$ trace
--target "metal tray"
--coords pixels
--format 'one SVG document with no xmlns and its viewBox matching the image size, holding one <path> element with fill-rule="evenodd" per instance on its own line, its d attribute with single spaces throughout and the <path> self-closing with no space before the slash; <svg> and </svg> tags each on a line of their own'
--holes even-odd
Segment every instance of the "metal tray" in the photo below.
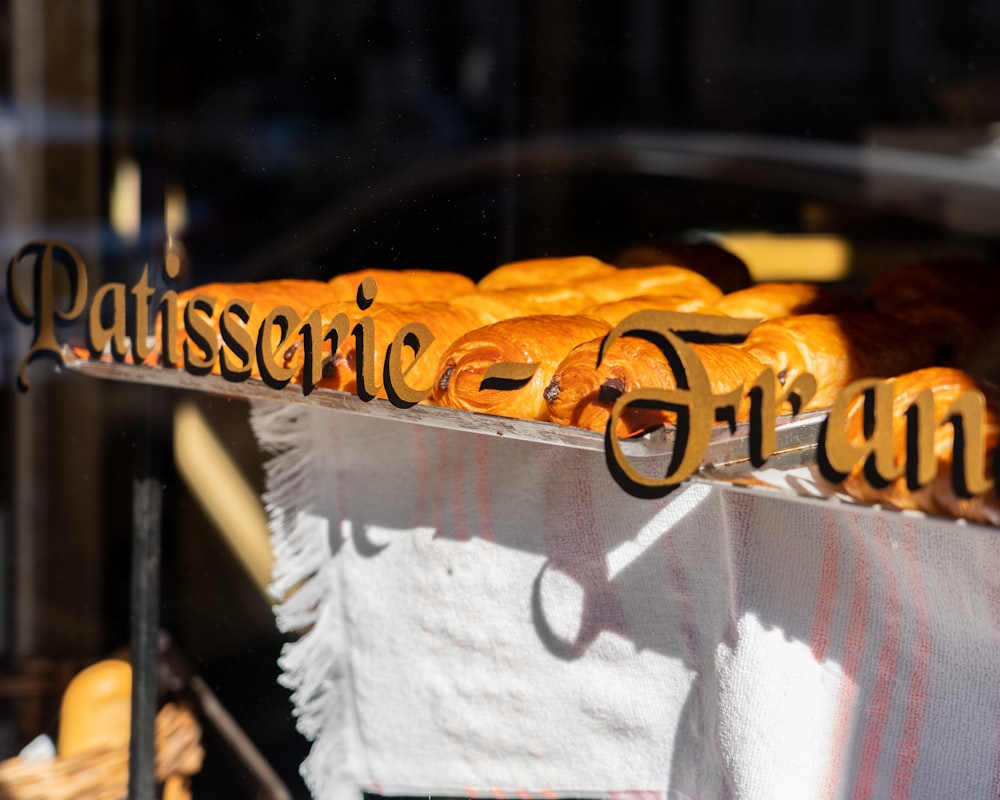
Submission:
<svg viewBox="0 0 1000 800">
<path fill-rule="evenodd" d="M 588 430 L 544 422 L 508 418 L 454 409 L 422 405 L 401 409 L 382 399 L 364 401 L 353 394 L 319 387 L 306 395 L 298 384 L 275 389 L 258 380 L 231 382 L 218 375 L 195 376 L 183 370 L 86 359 L 67 354 L 64 365 L 71 372 L 102 379 L 201 392 L 216 396 L 255 401 L 280 401 L 448 429 L 595 451 L 605 450 L 604 435 Z M 804 413 L 795 417 L 779 417 L 776 429 L 776 450 L 767 463 L 772 466 L 796 466 L 813 460 L 825 411 Z M 721 424 L 713 432 L 702 466 L 717 475 L 722 471 L 741 472 L 753 467 L 749 457 L 749 426 L 743 422 L 733 431 Z M 663 458 L 672 455 L 675 433 L 673 426 L 664 426 L 643 436 L 621 441 L 622 452 L 630 459 L 649 457 Z"/>
</svg>

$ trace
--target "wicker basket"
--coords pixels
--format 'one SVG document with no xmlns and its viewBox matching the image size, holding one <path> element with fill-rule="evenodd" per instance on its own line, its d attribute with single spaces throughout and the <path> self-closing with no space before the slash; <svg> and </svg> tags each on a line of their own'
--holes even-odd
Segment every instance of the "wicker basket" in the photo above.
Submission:
<svg viewBox="0 0 1000 800">
<path fill-rule="evenodd" d="M 0 800 L 123 800 L 127 797 L 128 777 L 128 748 L 122 747 L 98 749 L 74 755 L 41 760 L 18 757 L 0 762 Z M 189 779 L 201 769 L 204 754 L 201 742 L 201 729 L 192 711 L 186 706 L 168 703 L 159 710 L 156 720 L 156 781 L 164 789 L 163 798 L 182 798 L 190 796 L 187 788 Z"/>
</svg>

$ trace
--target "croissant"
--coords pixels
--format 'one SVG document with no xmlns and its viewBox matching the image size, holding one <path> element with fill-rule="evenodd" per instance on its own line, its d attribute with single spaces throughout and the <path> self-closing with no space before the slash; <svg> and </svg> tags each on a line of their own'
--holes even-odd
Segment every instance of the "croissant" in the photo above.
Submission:
<svg viewBox="0 0 1000 800">
<path fill-rule="evenodd" d="M 644 338 L 624 336 L 612 341 L 599 365 L 597 361 L 603 339 L 595 339 L 575 347 L 559 365 L 545 391 L 550 421 L 602 432 L 606 429 L 613 405 L 621 395 L 638 388 L 677 389 L 676 375 L 659 347 Z M 755 357 L 731 344 L 690 344 L 706 369 L 712 395 L 722 395 L 742 386 L 749 389 L 765 368 Z M 619 418 L 616 433 L 619 439 L 639 435 L 660 426 L 676 423 L 676 412 L 665 409 L 629 406 Z M 734 422 L 749 420 L 749 398 L 744 394 L 737 408 Z"/>
<path fill-rule="evenodd" d="M 908 487 L 905 472 L 883 488 L 875 488 L 865 474 L 863 463 L 856 464 L 841 484 L 847 494 L 862 502 L 882 504 L 896 508 L 918 510 L 929 514 L 960 518 L 1000 526 L 1000 503 L 995 488 L 968 498 L 956 496 L 952 481 L 954 446 L 954 428 L 941 421 L 955 399 L 967 391 L 981 391 L 986 399 L 986 415 L 982 431 L 984 439 L 987 465 L 991 462 L 1000 434 L 1000 396 L 995 389 L 954 368 L 934 367 L 906 373 L 892 380 L 893 394 L 892 435 L 895 464 L 902 464 L 906 458 L 907 438 L 907 409 L 924 388 L 933 392 L 934 421 L 933 450 L 936 467 L 934 477 L 922 487 L 914 489 Z M 863 399 L 860 395 L 848 408 L 847 424 L 848 439 L 855 445 L 863 445 Z"/>
<path fill-rule="evenodd" d="M 713 304 L 697 296 L 678 294 L 676 295 L 642 295 L 590 306 L 583 309 L 582 313 L 602 319 L 614 326 L 635 312 L 645 310 L 659 310 L 720 316 L 721 312 L 716 311 Z"/>
<path fill-rule="evenodd" d="M 795 315 L 765 320 L 754 327 L 740 347 L 774 370 L 781 384 L 788 385 L 804 372 L 812 373 L 817 383 L 817 392 L 802 410 L 828 408 L 840 390 L 852 381 L 864 377 L 887 377 L 931 365 L 933 356 L 930 346 L 918 336 L 911 327 L 893 318 L 877 314 L 857 312 L 834 315 L 814 314 Z"/>
<path fill-rule="evenodd" d="M 794 314 L 813 313 L 829 313 L 841 309 L 846 303 L 829 289 L 818 284 L 803 282 L 763 282 L 724 295 L 713 304 L 713 308 L 726 315 L 746 319 L 767 319 Z"/>
<path fill-rule="evenodd" d="M 482 277 L 478 283 L 478 288 L 484 290 L 501 290 L 519 287 L 551 285 L 568 285 L 582 278 L 604 275 L 612 275 L 617 271 L 614 266 L 589 256 L 542 258 L 517 261 L 500 265 Z"/>
<path fill-rule="evenodd" d="M 459 337 L 442 357 L 433 391 L 433 400 L 436 405 L 529 420 L 548 420 L 548 414 L 543 393 L 558 365 L 569 351 L 578 344 L 606 334 L 611 328 L 606 322 L 582 315 L 538 315 L 501 320 Z M 524 365 L 524 374 L 537 364 L 531 374 L 491 377 L 490 369 L 500 364 Z"/>
<path fill-rule="evenodd" d="M 429 270 L 398 270 L 369 268 L 338 275 L 328 281 L 333 295 L 331 299 L 349 301 L 356 297 L 359 284 L 366 278 L 373 278 L 378 286 L 377 301 L 384 303 L 418 302 L 446 300 L 475 288 L 475 282 L 467 276 L 453 272 Z"/>
<path fill-rule="evenodd" d="M 485 324 L 486 318 L 474 310 L 441 302 L 377 304 L 367 311 L 362 312 L 346 303 L 333 304 L 320 309 L 324 322 L 329 322 L 335 314 L 342 311 L 348 315 L 348 334 L 339 345 L 337 352 L 325 360 L 322 379 L 317 384 L 323 387 L 353 393 L 357 393 L 357 340 L 351 332 L 358 319 L 367 315 L 372 319 L 374 379 L 379 388 L 373 395 L 384 399 L 387 395 L 384 380 L 385 352 L 399 330 L 410 323 L 421 323 L 427 326 L 435 338 L 414 362 L 412 349 L 405 347 L 400 357 L 402 370 L 406 370 L 406 383 L 415 390 L 429 389 L 434 382 L 440 357 L 458 337 Z"/>
<path fill-rule="evenodd" d="M 698 273 L 683 267 L 668 265 L 626 268 L 620 269 L 613 275 L 582 279 L 576 284 L 578 288 L 593 298 L 594 303 L 605 303 L 639 295 L 662 294 L 684 294 L 698 297 L 713 302 L 722 296 L 722 291 L 713 283 Z"/>
</svg>

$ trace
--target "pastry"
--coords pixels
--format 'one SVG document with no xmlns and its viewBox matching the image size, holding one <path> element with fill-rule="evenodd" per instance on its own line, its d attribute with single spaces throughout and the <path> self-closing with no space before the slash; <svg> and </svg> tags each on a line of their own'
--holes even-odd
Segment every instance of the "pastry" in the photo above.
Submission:
<svg viewBox="0 0 1000 800">
<path fill-rule="evenodd" d="M 327 324 L 337 313 L 344 312 L 348 317 L 347 334 L 339 344 L 337 351 L 324 357 L 322 378 L 318 382 L 319 386 L 354 393 L 358 391 L 357 373 L 358 361 L 357 337 L 352 333 L 358 322 L 366 317 L 371 320 L 369 329 L 372 343 L 371 370 L 366 391 L 378 386 L 371 394 L 383 398 L 387 397 L 384 374 L 386 350 L 403 327 L 415 323 L 425 325 L 434 338 L 415 361 L 411 347 L 404 347 L 400 356 L 400 368 L 406 372 L 405 384 L 414 390 L 429 390 L 437 375 L 437 367 L 441 356 L 454 340 L 469 331 L 480 327 L 488 321 L 483 315 L 471 309 L 442 302 L 425 302 L 421 303 L 376 304 L 367 312 L 358 311 L 355 306 L 352 314 L 350 304 L 334 304 L 320 309 L 321 316 Z M 296 363 L 301 364 L 301 356 L 295 353 Z"/>
<path fill-rule="evenodd" d="M 559 363 L 574 346 L 607 333 L 611 329 L 608 324 L 592 317 L 580 315 L 538 315 L 501 320 L 459 337 L 442 357 L 433 391 L 433 400 L 436 405 L 529 420 L 547 420 L 548 414 L 543 393 Z"/>
<path fill-rule="evenodd" d="M 127 746 L 130 736 L 132 673 L 130 663 L 117 659 L 107 659 L 92 664 L 75 675 L 68 685 L 61 699 L 57 751 L 60 756 L 69 756 L 97 749 Z"/>
<path fill-rule="evenodd" d="M 450 300 L 451 304 L 472 309 L 494 321 L 520 316 L 529 316 L 543 314 L 576 314 L 593 302 L 589 296 L 570 285 L 548 284 L 528 287 L 515 287 L 496 290 L 482 289 L 460 295 Z"/>
<path fill-rule="evenodd" d="M 611 275 L 601 277 L 582 279 L 576 284 L 579 289 L 589 295 L 595 303 L 605 303 L 640 295 L 660 294 L 667 295 L 685 294 L 712 301 L 722 297 L 722 291 L 713 283 L 698 273 L 683 267 L 668 265 L 624 268 Z"/>
<path fill-rule="evenodd" d="M 623 252 L 614 262 L 621 268 L 663 265 L 667 264 L 685 267 L 701 274 L 727 293 L 741 289 L 751 284 L 750 272 L 743 260 L 732 252 L 716 242 L 708 240 L 695 241 L 670 241 L 632 247 Z"/>
<path fill-rule="evenodd" d="M 506 263 L 495 268 L 482 277 L 478 283 L 478 288 L 484 290 L 498 290 L 529 286 L 556 285 L 568 286 L 583 278 L 614 274 L 616 270 L 614 266 L 589 256 L 539 258 Z"/>
<path fill-rule="evenodd" d="M 894 464 L 901 465 L 907 460 L 907 409 L 922 391 L 930 390 L 933 395 L 934 422 L 933 437 L 933 474 L 923 486 L 911 488 L 908 484 L 906 471 L 881 488 L 874 486 L 865 472 L 864 461 L 855 465 L 842 483 L 842 487 L 850 496 L 867 503 L 878 503 L 900 509 L 909 509 L 1000 526 L 1000 506 L 995 487 L 969 497 L 960 497 L 953 486 L 954 427 L 942 421 L 953 402 L 963 393 L 981 391 L 986 401 L 986 411 L 982 426 L 982 433 L 987 469 L 991 463 L 1000 433 L 1000 396 L 994 388 L 975 379 L 967 373 L 951 368 L 933 367 L 907 373 L 893 379 L 892 430 Z M 864 399 L 860 394 L 848 408 L 846 427 L 848 439 L 856 447 L 864 444 Z"/>
<path fill-rule="evenodd" d="M 961 259 L 947 259 L 899 265 L 870 283 L 863 294 L 873 310 L 890 315 L 916 327 L 920 336 L 932 345 L 938 363 L 996 376 L 1000 371 L 997 355 L 997 338 L 1000 331 L 996 310 L 1000 301 L 1000 288 L 996 280 L 997 274 L 995 266 L 980 261 Z"/>
<path fill-rule="evenodd" d="M 748 319 L 767 319 L 794 314 L 813 313 L 830 313 L 844 307 L 845 302 L 829 289 L 815 283 L 801 282 L 763 282 L 725 295 L 712 305 L 716 310 L 730 316 Z"/>
<path fill-rule="evenodd" d="M 329 280 L 329 287 L 333 295 L 332 300 L 352 301 L 356 298 L 359 286 L 366 277 L 374 279 L 378 288 L 376 299 L 382 303 L 441 301 L 475 289 L 475 282 L 466 276 L 455 272 L 423 270 L 363 269 L 336 276 Z"/>
<path fill-rule="evenodd" d="M 559 365 L 545 391 L 549 416 L 552 422 L 604 432 L 614 403 L 623 394 L 639 388 L 677 389 L 676 376 L 663 351 L 648 339 L 632 336 L 623 336 L 613 340 L 598 365 L 598 359 L 603 339 L 592 340 L 575 347 Z M 748 391 L 764 370 L 764 366 L 752 355 L 734 345 L 692 343 L 691 347 L 705 367 L 712 395 L 722 395 L 742 387 Z M 676 412 L 666 409 L 631 406 L 619 417 L 616 435 L 621 438 L 639 435 L 659 426 L 676 423 Z M 734 415 L 734 422 L 747 421 L 749 417 L 750 404 L 745 392 Z"/>
<path fill-rule="evenodd" d="M 614 326 L 633 313 L 644 310 L 659 310 L 712 315 L 720 315 L 721 312 L 716 311 L 712 303 L 696 295 L 676 294 L 678 295 L 642 295 L 590 306 L 583 309 L 583 313 L 600 318 Z"/>
<path fill-rule="evenodd" d="M 774 370 L 782 386 L 788 386 L 803 372 L 811 373 L 817 382 L 817 391 L 801 410 L 828 408 L 839 391 L 853 381 L 863 377 L 888 377 L 932 364 L 932 349 L 907 324 L 884 315 L 856 312 L 836 315 L 810 314 L 781 317 L 763 321 L 754 327 L 740 347 Z"/>
<path fill-rule="evenodd" d="M 176 298 L 177 320 L 177 346 L 181 353 L 190 337 L 185 325 L 185 309 L 198 296 L 207 297 L 208 307 L 204 310 L 191 308 L 186 311 L 193 317 L 204 320 L 203 342 L 188 342 L 188 350 L 194 358 L 212 362 L 211 371 L 217 374 L 221 371 L 220 360 L 213 355 L 203 352 L 206 347 L 217 351 L 220 345 L 222 312 L 230 301 L 240 300 L 250 304 L 247 322 L 240 321 L 238 326 L 246 329 L 250 340 L 256 341 L 259 328 L 266 317 L 274 308 L 288 306 L 301 317 L 313 308 L 334 301 L 334 295 L 329 285 L 324 281 L 297 279 L 280 279 L 258 282 L 216 282 L 200 285 L 178 293 Z M 150 357 L 150 363 L 159 363 L 163 358 L 158 349 Z M 272 331 L 272 340 L 276 346 L 279 332 Z M 260 377 L 255 365 L 252 370 L 253 377 Z M 157 343 L 163 341 L 158 330 Z"/>
</svg>

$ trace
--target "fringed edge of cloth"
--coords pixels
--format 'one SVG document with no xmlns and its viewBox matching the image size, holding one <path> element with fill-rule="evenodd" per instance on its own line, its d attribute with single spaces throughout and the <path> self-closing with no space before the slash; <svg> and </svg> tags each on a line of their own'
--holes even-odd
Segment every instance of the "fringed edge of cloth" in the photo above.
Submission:
<svg viewBox="0 0 1000 800">
<path fill-rule="evenodd" d="M 331 415 L 323 410 L 279 402 L 259 401 L 251 403 L 250 422 L 261 450 L 270 456 L 265 465 L 265 490 L 263 498 L 269 522 L 274 562 L 269 593 L 273 599 L 277 629 L 297 637 L 284 645 L 278 664 L 281 671 L 279 683 L 290 690 L 297 729 L 313 744 L 299 770 L 314 797 L 356 800 L 361 792 L 349 777 L 353 763 L 344 675 L 349 668 L 343 645 L 345 633 L 339 612 L 340 582 L 330 543 L 329 481 L 332 474 L 328 448 L 335 446 L 327 430 Z"/>
</svg>

